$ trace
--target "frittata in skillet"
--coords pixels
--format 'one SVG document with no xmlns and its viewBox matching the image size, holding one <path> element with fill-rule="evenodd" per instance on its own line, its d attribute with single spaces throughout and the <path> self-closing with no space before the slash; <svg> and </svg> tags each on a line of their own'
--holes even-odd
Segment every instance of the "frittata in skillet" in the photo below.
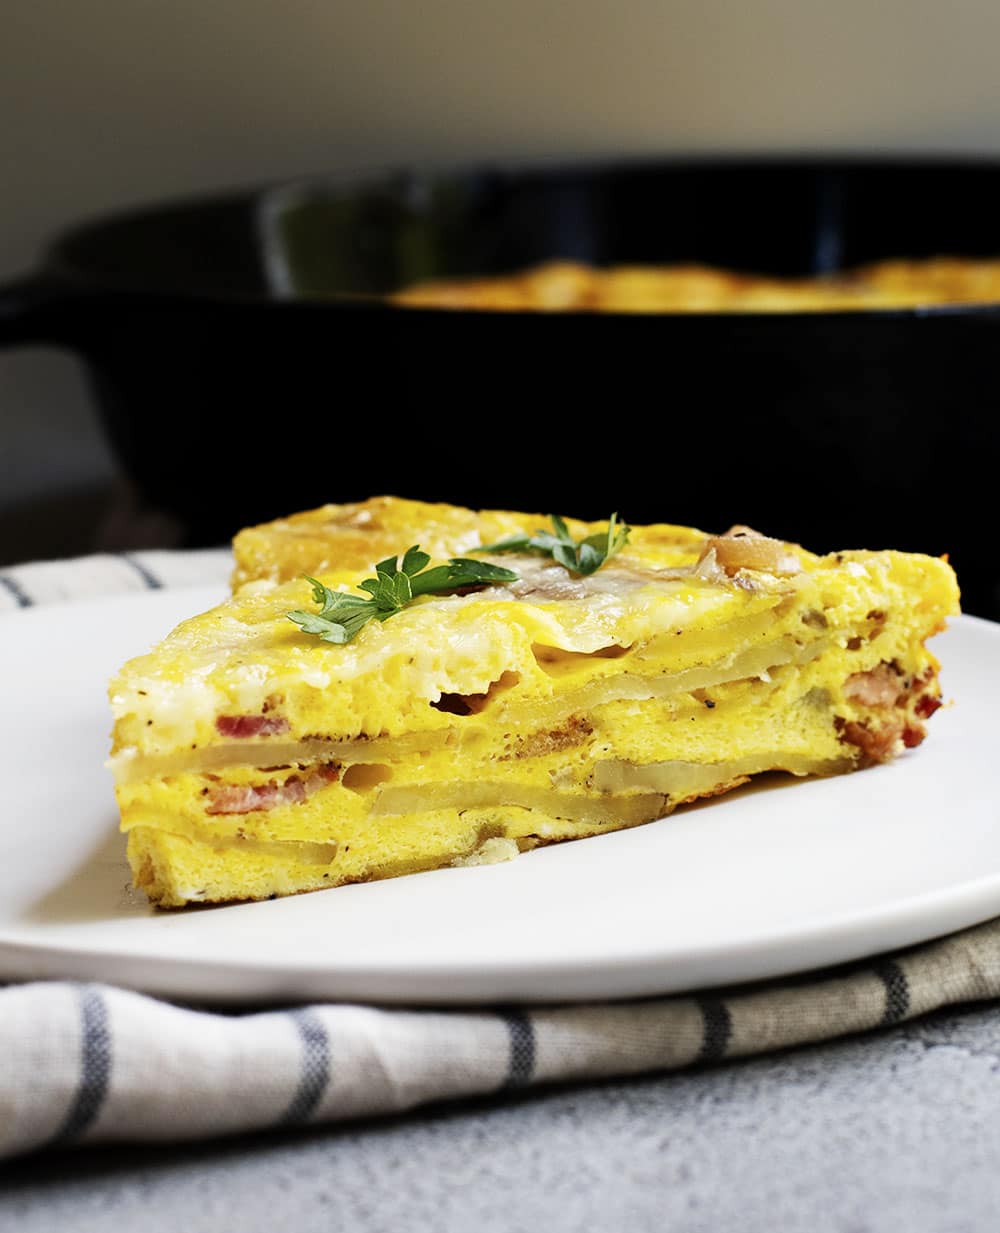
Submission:
<svg viewBox="0 0 1000 1233">
<path fill-rule="evenodd" d="M 940 699 L 936 660 L 923 644 L 959 609 L 955 575 L 941 559 L 892 551 L 847 551 L 822 557 L 739 527 L 717 537 L 687 527 L 591 524 L 380 498 L 352 506 L 332 506 L 245 533 L 236 542 L 238 589 L 231 600 L 184 623 L 151 653 L 127 663 L 112 685 L 116 790 L 136 883 L 159 905 L 258 899 L 442 867 L 503 859 L 537 845 L 602 833 L 659 819 L 684 802 L 726 791 L 762 771 L 833 775 L 883 761 L 919 744 Z"/>
<path fill-rule="evenodd" d="M 509 311 L 686 312 L 791 312 L 904 309 L 927 305 L 1000 303 L 1000 260 L 942 256 L 928 259 L 891 260 L 820 276 L 793 278 L 738 272 L 699 265 L 594 267 L 570 261 L 553 261 L 516 273 L 485 277 L 430 280 L 404 289 L 390 297 L 394 302 L 407 307 Z"/>
</svg>

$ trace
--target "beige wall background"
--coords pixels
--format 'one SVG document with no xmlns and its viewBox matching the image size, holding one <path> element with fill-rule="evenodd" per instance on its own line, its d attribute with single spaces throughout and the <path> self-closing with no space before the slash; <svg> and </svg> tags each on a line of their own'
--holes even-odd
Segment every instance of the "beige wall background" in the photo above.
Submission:
<svg viewBox="0 0 1000 1233">
<path fill-rule="evenodd" d="M 6 0 L 0 32 L 0 280 L 30 267 L 48 236 L 72 220 L 148 199 L 332 169 L 422 159 L 537 158 L 678 151 L 859 149 L 1000 152 L 1000 4 L 993 0 L 649 0 L 181 0 Z M 75 360 L 54 352 L 35 350 L 0 355 L 0 507 L 48 487 L 86 486 L 113 470 Z"/>
</svg>

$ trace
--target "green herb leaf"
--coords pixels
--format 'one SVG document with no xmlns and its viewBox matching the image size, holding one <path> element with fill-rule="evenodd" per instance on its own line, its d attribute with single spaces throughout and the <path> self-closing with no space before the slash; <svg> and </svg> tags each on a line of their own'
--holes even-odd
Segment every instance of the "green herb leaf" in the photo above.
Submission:
<svg viewBox="0 0 1000 1233">
<path fill-rule="evenodd" d="M 519 576 L 515 571 L 477 560 L 457 558 L 447 564 L 426 570 L 430 557 L 415 545 L 404 554 L 401 567 L 397 558 L 389 558 L 376 565 L 376 577 L 364 580 L 358 587 L 368 596 L 334 591 L 312 577 L 304 576 L 312 586 L 314 602 L 322 606 L 318 614 L 296 609 L 285 614 L 306 633 L 335 644 L 347 643 L 372 619 L 383 621 L 398 612 L 418 595 L 453 591 L 467 587 L 516 581 Z"/>
<path fill-rule="evenodd" d="M 573 539 L 564 520 L 557 515 L 549 515 L 555 533 L 542 529 L 537 530 L 534 535 L 513 535 L 481 548 L 482 552 L 534 552 L 550 556 L 570 571 L 582 575 L 592 574 L 623 547 L 629 539 L 630 527 L 618 521 L 617 513 L 612 513 L 606 531 L 589 536 L 579 542 Z"/>
<path fill-rule="evenodd" d="M 504 583 L 518 580 L 519 576 L 515 571 L 477 560 L 460 558 L 450 560 L 447 565 L 435 567 L 413 577 L 412 582 L 414 595 L 433 592 L 446 591 L 494 583 Z"/>
<path fill-rule="evenodd" d="M 403 558 L 401 567 L 403 572 L 411 577 L 423 570 L 429 563 L 431 558 L 428 554 L 420 550 L 418 546 L 414 545 L 408 549 Z"/>
</svg>

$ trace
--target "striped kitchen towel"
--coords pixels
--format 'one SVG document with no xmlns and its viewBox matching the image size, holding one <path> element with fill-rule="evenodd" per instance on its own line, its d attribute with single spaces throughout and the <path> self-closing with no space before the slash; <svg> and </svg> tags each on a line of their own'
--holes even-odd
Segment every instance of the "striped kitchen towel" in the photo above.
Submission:
<svg viewBox="0 0 1000 1233">
<path fill-rule="evenodd" d="M 107 986 L 50 982 L 0 988 L 0 1156 L 80 1143 L 184 1140 L 395 1113 L 433 1102 L 507 1092 L 531 1086 L 657 1072 L 741 1057 L 895 1024 L 943 1005 L 1000 997 L 1000 923 L 995 921 L 898 955 L 808 978 L 700 997 L 675 997 L 616 1004 L 461 1011 L 399 1010 L 337 1003 L 232 1015 L 188 1008 Z"/>
<path fill-rule="evenodd" d="M 500 1093 L 535 1085 L 662 1071 L 736 1058 L 895 1024 L 945 1005 L 1000 997 L 1000 921 L 994 921 L 935 942 L 841 969 L 698 997 L 674 997 L 615 1004 L 469 1010 L 406 1010 L 339 1004 L 216 1013 L 94 983 L 38 982 L 0 987 L 0 1157 L 78 1143 L 181 1140 L 399 1112 L 430 1102 Z M 138 589 L 225 582 L 231 563 L 227 551 L 149 552 L 31 564 L 0 571 L 0 611 Z"/>
<path fill-rule="evenodd" d="M 119 594 L 143 590 L 226 582 L 232 567 L 232 556 L 227 548 L 183 552 L 160 550 L 111 554 L 98 554 L 72 559 L 34 562 L 0 569 L 0 612 L 37 605 Z"/>
</svg>

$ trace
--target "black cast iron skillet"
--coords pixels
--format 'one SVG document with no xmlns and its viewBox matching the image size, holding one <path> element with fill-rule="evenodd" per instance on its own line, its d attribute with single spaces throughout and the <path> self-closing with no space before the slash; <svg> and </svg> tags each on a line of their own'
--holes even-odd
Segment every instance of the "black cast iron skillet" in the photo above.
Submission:
<svg viewBox="0 0 1000 1233">
<path fill-rule="evenodd" d="M 672 520 L 718 531 L 738 521 L 821 550 L 887 546 L 952 555 L 970 610 L 998 616 L 995 520 L 1000 305 L 897 311 L 763 315 L 555 315 L 409 310 L 385 305 L 379 294 L 429 276 L 516 270 L 552 256 L 606 263 L 705 262 L 732 269 L 794 275 L 838 269 L 887 257 L 1000 254 L 1000 164 L 950 160 L 714 161 L 357 175 L 154 208 L 81 228 L 56 241 L 39 273 L 0 293 L 0 344 L 54 343 L 84 356 L 105 425 L 122 463 L 148 500 L 182 518 L 191 543 L 221 542 L 242 525 L 321 503 L 384 493 L 602 517 L 615 508 L 632 521 Z"/>
</svg>

